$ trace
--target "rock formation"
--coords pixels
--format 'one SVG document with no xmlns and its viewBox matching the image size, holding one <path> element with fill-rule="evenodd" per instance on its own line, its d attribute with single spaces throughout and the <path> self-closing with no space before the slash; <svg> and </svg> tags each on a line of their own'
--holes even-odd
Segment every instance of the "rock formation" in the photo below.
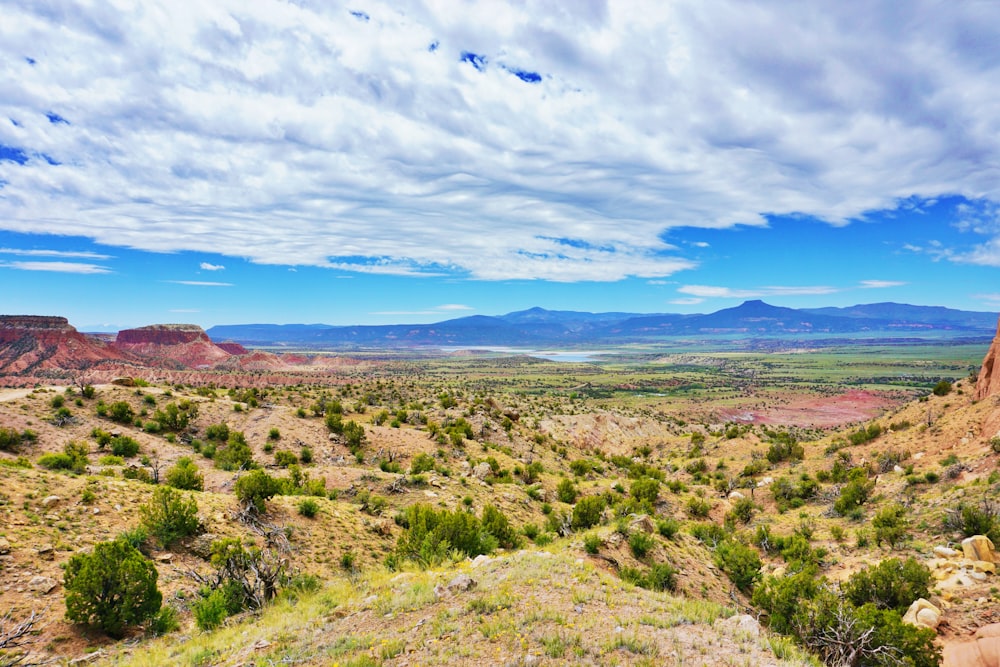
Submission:
<svg viewBox="0 0 1000 667">
<path fill-rule="evenodd" d="M 245 347 L 238 343 L 232 342 L 215 343 L 220 348 L 232 355 L 236 355 L 240 356 L 249 354 L 249 351 Z"/>
<path fill-rule="evenodd" d="M 1000 322 L 998 322 L 998 331 L 983 361 L 977 381 L 975 399 L 980 400 L 996 394 L 1000 394 Z"/>
<path fill-rule="evenodd" d="M 80 334 L 64 317 L 4 315 L 0 317 L 0 374 L 16 376 L 67 377 L 69 372 L 87 369 L 103 362 L 128 360 L 130 356 L 106 345 L 97 339 Z"/>
<path fill-rule="evenodd" d="M 191 368 L 209 367 L 227 360 L 232 355 L 212 342 L 201 326 L 187 324 L 159 324 L 119 331 L 114 345 L 119 349 L 157 359 L 174 361 Z"/>
</svg>

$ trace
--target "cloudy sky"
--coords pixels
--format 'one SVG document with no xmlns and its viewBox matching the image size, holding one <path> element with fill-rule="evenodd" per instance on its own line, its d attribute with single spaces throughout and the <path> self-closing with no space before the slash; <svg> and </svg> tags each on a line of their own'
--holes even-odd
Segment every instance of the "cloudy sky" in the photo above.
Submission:
<svg viewBox="0 0 1000 667">
<path fill-rule="evenodd" d="M 752 297 L 791 307 L 895 301 L 978 310 L 1000 310 L 1000 4 L 995 2 L 706 0 L 462 2 L 458 1 L 196 0 L 3 0 L 0 50 L 0 313 L 62 314 L 81 327 L 187 320 L 205 325 L 250 322 L 384 323 L 500 313 L 531 307 L 648 312 L 710 312 Z"/>
</svg>

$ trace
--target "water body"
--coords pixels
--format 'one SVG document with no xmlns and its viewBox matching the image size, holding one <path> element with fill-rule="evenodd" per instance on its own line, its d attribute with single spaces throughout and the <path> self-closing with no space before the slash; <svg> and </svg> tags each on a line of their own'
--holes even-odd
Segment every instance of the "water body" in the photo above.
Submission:
<svg viewBox="0 0 1000 667">
<path fill-rule="evenodd" d="M 446 352 L 469 351 L 477 351 L 492 352 L 507 355 L 524 355 L 558 362 L 587 363 L 599 361 L 599 357 L 606 353 L 601 351 L 581 350 L 568 351 L 548 350 L 539 350 L 500 346 L 452 346 L 440 348 Z"/>
</svg>

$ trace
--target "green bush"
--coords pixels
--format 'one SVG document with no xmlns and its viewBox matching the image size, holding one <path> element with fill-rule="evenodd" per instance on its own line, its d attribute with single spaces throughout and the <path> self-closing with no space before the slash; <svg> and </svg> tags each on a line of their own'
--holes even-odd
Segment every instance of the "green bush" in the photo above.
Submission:
<svg viewBox="0 0 1000 667">
<path fill-rule="evenodd" d="M 520 536 L 510 523 L 507 517 L 497 508 L 493 504 L 488 504 L 483 508 L 481 522 L 484 531 L 496 539 L 499 546 L 508 549 L 517 549 L 523 544 Z"/>
<path fill-rule="evenodd" d="M 255 468 L 257 464 L 253 461 L 252 452 L 242 432 L 234 431 L 229 434 L 226 446 L 215 450 L 214 461 L 217 468 L 227 471 L 246 470 Z"/>
<path fill-rule="evenodd" d="M 574 507 L 572 517 L 572 527 L 578 529 L 587 529 L 600 523 L 602 513 L 605 507 L 605 499 L 601 496 L 589 496 L 581 499 Z"/>
<path fill-rule="evenodd" d="M 658 591 L 674 591 L 676 588 L 676 580 L 677 570 L 669 564 L 653 564 L 644 578 L 650 589 Z"/>
<path fill-rule="evenodd" d="M 707 518 L 709 515 L 713 505 L 707 500 L 703 498 L 695 496 L 691 496 L 685 504 L 685 508 L 690 517 L 697 518 Z"/>
<path fill-rule="evenodd" d="M 731 509 L 727 514 L 726 518 L 728 522 L 747 524 L 751 521 L 753 514 L 757 507 L 750 498 L 740 498 L 735 501 Z"/>
<path fill-rule="evenodd" d="M 297 509 L 299 514 L 307 518 L 311 518 L 315 517 L 319 510 L 319 505 L 316 500 L 309 498 L 305 498 L 298 503 Z"/>
<path fill-rule="evenodd" d="M 884 541 L 893 548 L 904 541 L 907 537 L 908 525 L 905 508 L 898 504 L 892 504 L 877 511 L 871 523 L 874 529 L 876 545 L 880 545 Z"/>
<path fill-rule="evenodd" d="M 435 460 L 430 454 L 422 453 L 415 457 L 411 462 L 410 471 L 411 474 L 419 474 L 433 470 L 435 466 Z"/>
<path fill-rule="evenodd" d="M 451 511 L 446 509 L 438 510 L 430 505 L 421 503 L 409 507 L 397 517 L 397 522 L 406 529 L 397 541 L 396 553 L 398 557 L 408 559 L 424 566 L 431 566 L 443 562 L 453 550 L 468 557 L 489 553 L 504 540 L 509 544 L 520 539 L 516 532 L 510 529 L 509 522 L 498 509 L 490 507 L 484 508 L 484 523 L 470 512 L 462 510 Z"/>
<path fill-rule="evenodd" d="M 739 542 L 727 539 L 719 543 L 715 551 L 714 559 L 717 566 L 724 571 L 737 588 L 744 593 L 749 593 L 759 578 L 762 562 L 756 550 Z"/>
<path fill-rule="evenodd" d="M 884 560 L 877 565 L 864 568 L 851 576 L 841 587 L 845 598 L 857 607 L 870 603 L 874 604 L 878 609 L 891 609 L 903 613 L 915 599 L 930 597 L 929 585 L 931 581 L 931 574 L 929 569 L 911 557 L 903 561 L 895 558 Z"/>
<path fill-rule="evenodd" d="M 38 466 L 51 470 L 73 470 L 73 459 L 68 455 L 64 453 L 51 453 L 42 455 L 37 461 Z"/>
<path fill-rule="evenodd" d="M 180 457 L 174 466 L 167 471 L 165 480 L 167 485 L 174 488 L 184 490 L 192 490 L 199 491 L 203 490 L 204 481 L 203 476 L 200 472 L 198 466 L 194 463 L 190 457 Z"/>
<path fill-rule="evenodd" d="M 282 489 L 280 481 L 272 477 L 262 470 L 256 469 L 240 477 L 234 485 L 234 492 L 241 504 L 248 507 L 252 507 L 257 513 L 265 513 L 267 500 L 280 493 Z"/>
<path fill-rule="evenodd" d="M 81 474 L 85 472 L 88 461 L 89 447 L 84 443 L 71 441 L 65 445 L 62 453 L 45 454 L 40 457 L 37 462 L 41 467 L 52 470 L 66 470 Z"/>
<path fill-rule="evenodd" d="M 631 550 L 634 556 L 639 559 L 644 558 L 647 554 L 655 545 L 655 539 L 650 535 L 640 530 L 633 533 L 629 536 L 628 543 Z"/>
<path fill-rule="evenodd" d="M 230 434 L 229 426 L 223 423 L 207 426 L 205 435 L 206 439 L 218 442 L 224 442 L 228 441 Z"/>
<path fill-rule="evenodd" d="M 668 539 L 672 539 L 679 532 L 680 526 L 680 522 L 672 518 L 669 517 L 656 520 L 657 529 L 660 535 Z"/>
<path fill-rule="evenodd" d="M 570 504 L 575 502 L 578 492 L 576 487 L 569 478 L 562 478 L 557 486 L 556 493 L 558 499 L 562 502 Z"/>
<path fill-rule="evenodd" d="M 185 498 L 183 494 L 169 487 L 157 487 L 148 503 L 140 507 L 141 526 L 151 535 L 155 537 L 163 547 L 168 548 L 181 538 L 195 534 L 199 530 L 198 509 L 194 498 Z"/>
<path fill-rule="evenodd" d="M 290 465 L 298 463 L 298 457 L 292 452 L 288 450 L 279 450 L 275 452 L 274 457 L 276 465 L 283 467 L 287 467 Z"/>
<path fill-rule="evenodd" d="M 105 407 L 107 417 L 116 423 L 127 424 L 131 424 L 135 418 L 135 414 L 131 406 L 126 401 L 119 401 Z M 98 404 L 98 413 L 100 414 L 102 405 Z"/>
<path fill-rule="evenodd" d="M 950 394 L 953 388 L 951 383 L 947 380 L 942 379 L 935 384 L 931 392 L 936 396 L 944 396 Z"/>
<path fill-rule="evenodd" d="M 643 477 L 632 482 L 630 489 L 630 493 L 637 501 L 647 503 L 651 506 L 658 499 L 660 483 L 658 480 L 648 477 Z"/>
<path fill-rule="evenodd" d="M 874 481 L 869 481 L 865 469 L 855 468 L 849 474 L 849 480 L 842 488 L 839 496 L 833 506 L 835 512 L 842 516 L 852 515 L 854 510 L 858 509 L 866 502 L 875 485 Z"/>
<path fill-rule="evenodd" d="M 208 596 L 198 600 L 192 604 L 192 611 L 198 628 L 204 631 L 210 631 L 220 626 L 229 613 L 229 602 L 226 589 L 220 588 L 211 592 Z"/>
<path fill-rule="evenodd" d="M 126 458 L 134 457 L 138 453 L 140 446 L 138 442 L 129 436 L 119 436 L 112 438 L 109 442 L 112 454 Z"/>
<path fill-rule="evenodd" d="M 64 575 L 66 618 L 72 622 L 96 626 L 112 638 L 121 638 L 129 626 L 138 624 L 155 616 L 161 607 L 162 596 L 156 585 L 158 575 L 155 565 L 125 540 L 97 543 L 91 554 L 79 553 L 71 557 L 65 568 Z"/>
<path fill-rule="evenodd" d="M 21 442 L 21 434 L 16 430 L 12 428 L 0 427 L 0 451 L 13 452 L 17 451 L 17 449 Z"/>
<path fill-rule="evenodd" d="M 584 537 L 584 542 L 583 542 L 585 551 L 589 554 L 597 554 L 603 544 L 603 540 L 599 535 L 593 534 L 589 534 Z"/>
</svg>

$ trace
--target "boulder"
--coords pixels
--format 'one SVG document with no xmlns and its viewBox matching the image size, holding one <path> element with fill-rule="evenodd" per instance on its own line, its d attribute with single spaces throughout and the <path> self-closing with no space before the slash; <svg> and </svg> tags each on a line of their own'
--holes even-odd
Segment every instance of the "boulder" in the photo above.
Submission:
<svg viewBox="0 0 1000 667">
<path fill-rule="evenodd" d="M 468 575 L 464 574 L 460 574 L 455 577 L 446 585 L 446 589 L 452 593 L 471 590 L 476 587 L 477 582 Z"/>
<path fill-rule="evenodd" d="M 944 546 L 938 546 L 933 548 L 933 553 L 938 557 L 946 559 L 956 558 L 962 555 L 962 553 L 954 549 Z"/>
<path fill-rule="evenodd" d="M 747 635 L 753 637 L 758 637 L 762 631 L 759 622 L 752 616 L 745 614 L 740 614 L 716 621 L 715 625 L 721 629 L 728 630 L 735 634 Z"/>
<path fill-rule="evenodd" d="M 39 575 L 29 580 L 27 586 L 31 591 L 43 594 L 47 594 L 53 590 L 58 584 L 57 580 L 50 577 L 46 577 Z"/>
<path fill-rule="evenodd" d="M 10 553 L 11 549 L 11 546 L 8 540 L 4 537 L 0 537 L 0 555 L 4 555 Z"/>
<path fill-rule="evenodd" d="M 909 608 L 903 617 L 903 622 L 920 627 L 925 627 L 935 631 L 941 620 L 941 611 L 927 600 L 920 598 L 911 604 Z"/>
<path fill-rule="evenodd" d="M 42 507 L 46 508 L 50 508 L 58 504 L 61 500 L 60 496 L 55 495 L 51 495 L 46 497 L 41 501 Z"/>
<path fill-rule="evenodd" d="M 991 540 L 986 535 L 976 535 L 965 539 L 962 543 L 962 546 L 965 557 L 974 561 L 983 561 L 992 563 L 997 561 L 995 548 Z"/>
<path fill-rule="evenodd" d="M 492 474 L 492 469 L 490 465 L 485 462 L 481 462 L 474 467 L 472 471 L 473 476 L 481 480 L 484 480 Z"/>
</svg>

